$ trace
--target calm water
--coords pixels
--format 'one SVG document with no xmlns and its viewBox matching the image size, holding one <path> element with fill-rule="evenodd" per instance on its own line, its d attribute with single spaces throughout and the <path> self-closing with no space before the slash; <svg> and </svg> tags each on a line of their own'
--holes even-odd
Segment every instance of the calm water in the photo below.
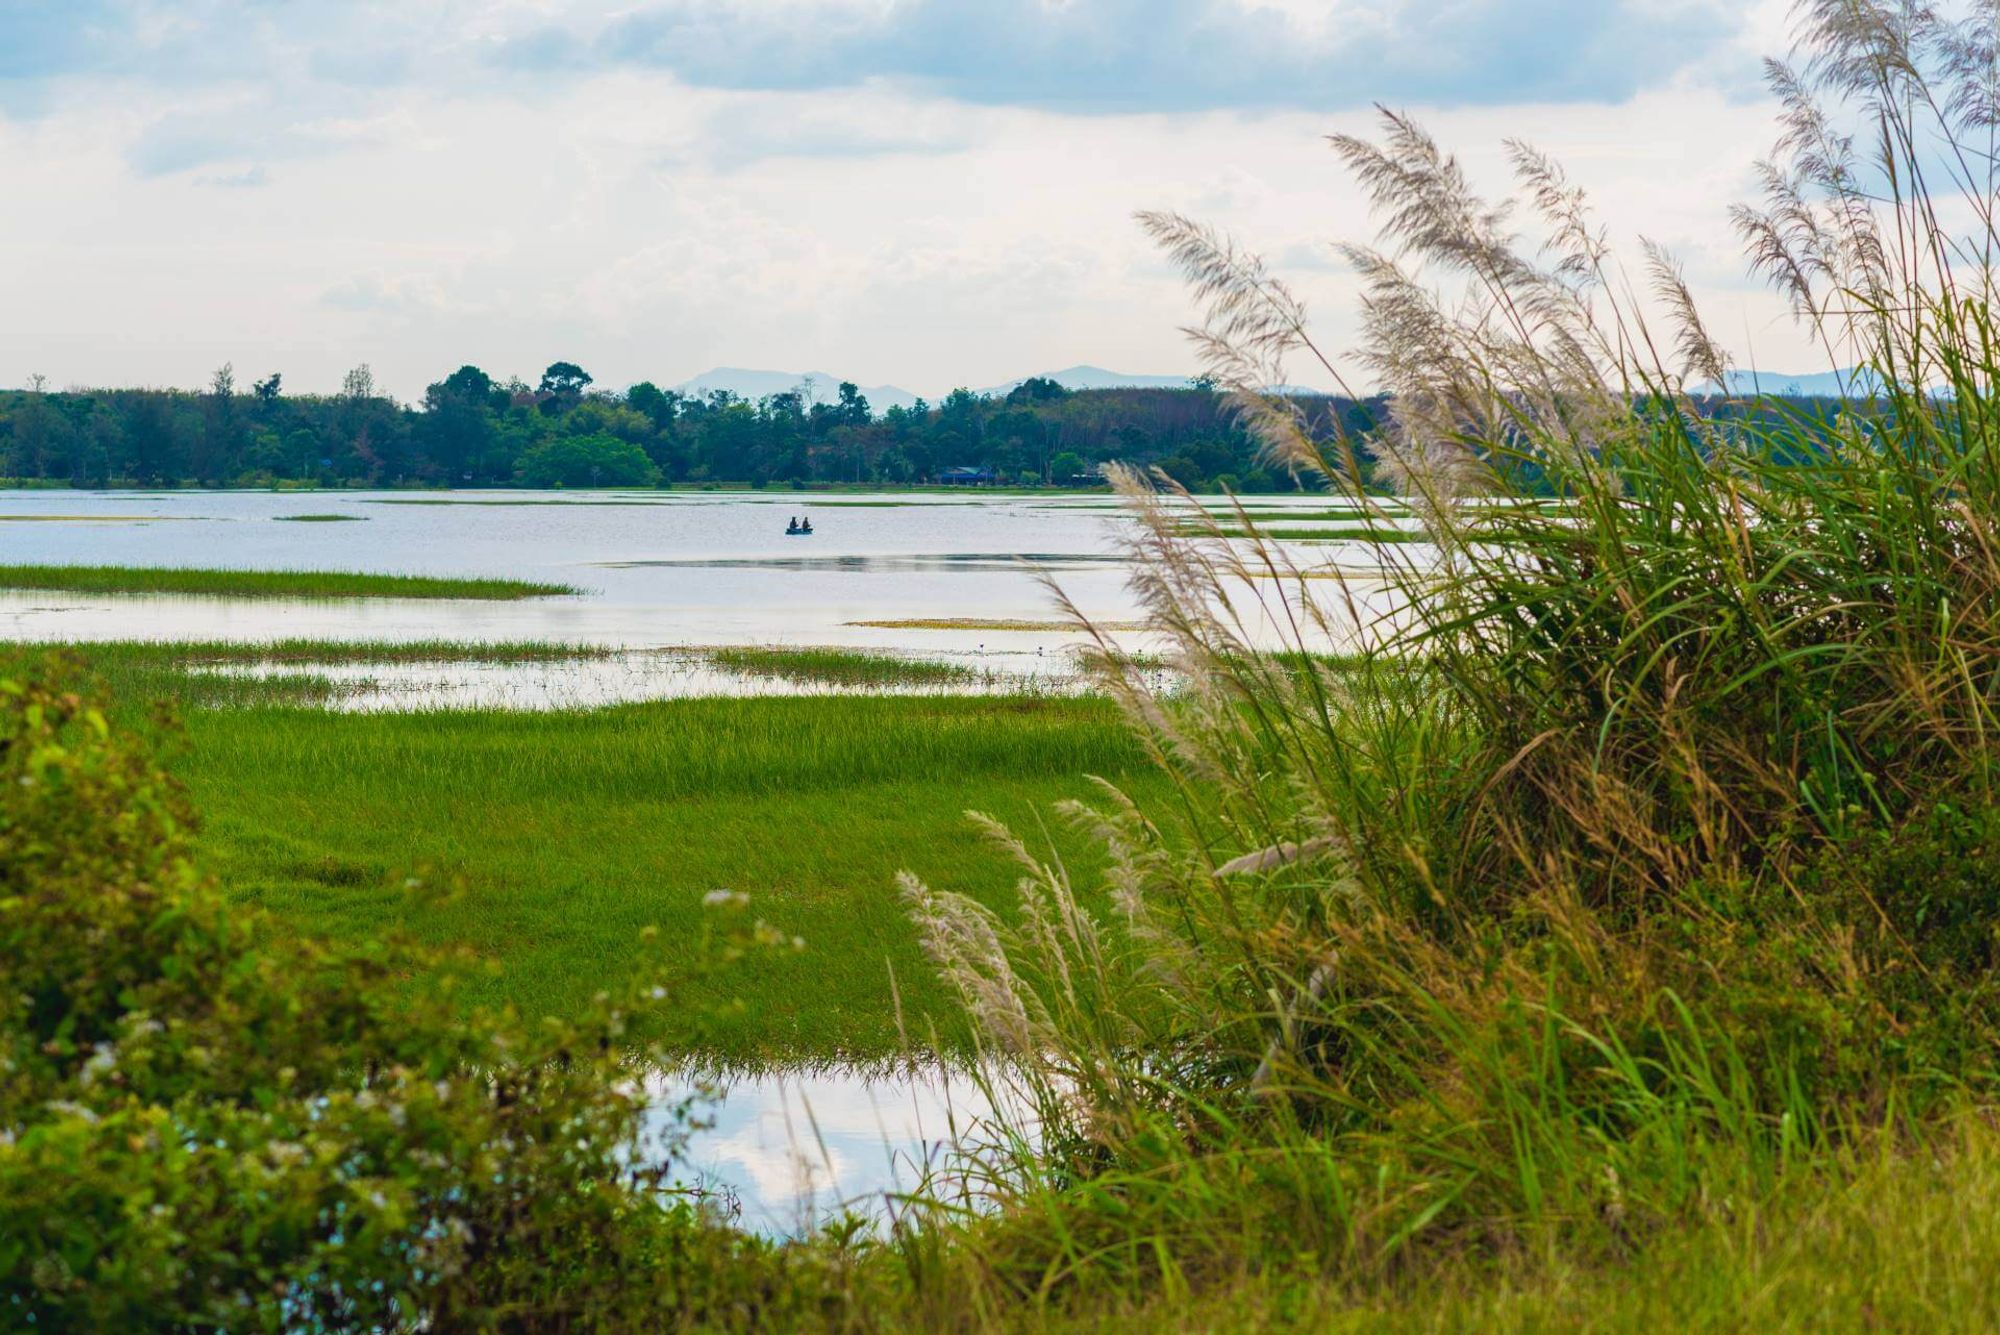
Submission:
<svg viewBox="0 0 2000 1335">
<path fill-rule="evenodd" d="M 948 1067 L 936 1066 L 891 1072 L 873 1072 L 837 1067 L 806 1072 L 777 1072 L 731 1078 L 712 1101 L 697 1107 L 696 1118 L 707 1127 L 695 1134 L 684 1157 L 674 1163 L 674 1180 L 684 1189 L 700 1192 L 746 1228 L 773 1235 L 798 1234 L 852 1211 L 880 1222 L 896 1212 L 899 1197 L 916 1190 L 929 1176 L 940 1195 L 947 1194 L 955 1150 L 992 1142 L 993 1103 L 983 1083 Z M 669 1109 L 696 1086 L 688 1076 L 661 1076 L 648 1083 L 659 1110 Z M 1021 1121 L 1021 1104 L 1014 1103 L 1014 1121 Z M 997 1096 L 1009 1098 L 1003 1083 Z"/>
<path fill-rule="evenodd" d="M 552 640 L 642 648 L 731 644 L 859 646 L 908 651 L 1052 653 L 1076 641 L 1073 633 L 869 627 L 855 622 L 920 619 L 1051 620 L 1051 600 L 1034 572 L 1045 571 L 1094 619 L 1122 622 L 1136 617 L 1116 539 L 1123 520 L 1103 497 L 843 496 L 810 502 L 795 493 L 592 494 L 586 499 L 562 493 L 105 493 L 0 491 L 0 562 L 322 569 L 527 578 L 575 585 L 582 596 L 508 603 L 404 600 L 281 601 L 0 592 L 0 638 L 49 640 L 118 638 L 262 640 L 274 638 Z M 1340 544 L 1305 549 L 1307 562 L 1369 557 L 1365 546 Z M 817 532 L 808 538 L 785 537 L 786 520 L 810 514 Z M 347 514 L 360 522 L 283 523 L 297 514 Z M 1324 498 L 1297 497 L 1281 503 L 1300 509 L 1324 508 Z"/>
</svg>

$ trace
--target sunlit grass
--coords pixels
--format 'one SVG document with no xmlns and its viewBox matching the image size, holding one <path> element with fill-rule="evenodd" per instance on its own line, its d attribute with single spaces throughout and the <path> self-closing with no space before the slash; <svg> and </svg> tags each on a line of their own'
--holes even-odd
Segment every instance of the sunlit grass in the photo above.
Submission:
<svg viewBox="0 0 2000 1335">
<path fill-rule="evenodd" d="M 1031 824 L 1061 798 L 1088 796 L 1092 774 L 1151 789 L 1143 756 L 1110 703 L 1096 700 L 817 697 L 669 702 L 601 710 L 528 714 L 486 710 L 374 715 L 266 708 L 190 711 L 178 766 L 204 819 L 208 861 L 232 888 L 302 930 L 356 940 L 401 927 L 432 943 L 468 946 L 497 967 L 469 999 L 510 1001 L 536 1014 L 571 1011 L 639 957 L 638 934 L 651 925 L 693 966 L 704 894 L 722 888 L 751 894 L 757 915 L 807 942 L 804 953 L 763 962 L 754 974 L 713 983 L 743 1005 L 715 1037 L 715 1057 L 881 1055 L 935 1032 L 948 1047 L 966 1043 L 969 1031 L 920 953 L 893 886 L 896 870 L 911 866 L 1006 910 L 1014 875 L 960 813 L 975 808 Z M 1102 856 L 1058 826 L 1057 845 L 1084 870 Z M 403 885 L 413 875 L 432 893 L 412 895 Z"/>
</svg>

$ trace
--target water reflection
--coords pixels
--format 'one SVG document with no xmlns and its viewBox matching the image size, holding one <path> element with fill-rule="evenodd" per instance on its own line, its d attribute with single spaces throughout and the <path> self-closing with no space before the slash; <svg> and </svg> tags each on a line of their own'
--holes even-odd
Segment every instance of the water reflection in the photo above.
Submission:
<svg viewBox="0 0 2000 1335">
<path fill-rule="evenodd" d="M 696 1132 L 674 1171 L 677 1185 L 706 1196 L 744 1227 L 771 1235 L 795 1235 L 851 1212 L 880 1221 L 892 1216 L 899 1198 L 927 1183 L 948 1193 L 957 1152 L 991 1143 L 996 1101 L 1018 1125 L 1024 1107 L 995 1072 L 981 1077 L 939 1064 L 886 1071 L 866 1071 L 850 1067 L 772 1072 L 731 1078 L 720 1086 L 718 1099 L 699 1113 L 706 1127 Z M 648 1081 L 656 1119 L 703 1085 L 693 1074 L 675 1072 Z"/>
</svg>

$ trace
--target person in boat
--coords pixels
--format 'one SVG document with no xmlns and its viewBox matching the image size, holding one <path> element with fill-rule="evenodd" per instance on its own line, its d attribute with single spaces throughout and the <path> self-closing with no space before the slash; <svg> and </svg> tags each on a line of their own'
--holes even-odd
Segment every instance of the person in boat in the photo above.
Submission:
<svg viewBox="0 0 2000 1335">
<path fill-rule="evenodd" d="M 797 535 L 802 531 L 798 517 L 794 516 L 789 518 L 786 535 Z"/>
<path fill-rule="evenodd" d="M 814 531 L 809 517 L 802 519 L 799 531 L 803 534 L 810 534 Z"/>
</svg>

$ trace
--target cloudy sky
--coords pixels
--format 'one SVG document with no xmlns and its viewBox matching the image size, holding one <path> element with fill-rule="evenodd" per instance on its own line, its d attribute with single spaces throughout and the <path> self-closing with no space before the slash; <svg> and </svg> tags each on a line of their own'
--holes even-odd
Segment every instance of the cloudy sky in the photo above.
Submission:
<svg viewBox="0 0 2000 1335">
<path fill-rule="evenodd" d="M 1182 288 L 1133 227 L 1135 208 L 1173 207 L 1226 227 L 1296 281 L 1333 346 L 1350 331 L 1353 288 L 1326 243 L 1368 236 L 1367 216 L 1322 141 L 1328 130 L 1366 130 L 1377 100 L 1414 112 L 1496 186 L 1504 137 L 1525 137 L 1562 158 L 1617 236 L 1651 235 L 1680 253 L 1715 329 L 1743 362 L 1768 369 L 1821 370 L 1774 301 L 1749 280 L 1725 222 L 1771 132 L 1756 61 L 1783 44 L 1783 0 L 456 0 L 0 0 L 0 383 L 197 385 L 226 360 L 245 378 L 283 371 L 288 389 L 331 390 L 356 362 L 402 398 L 465 362 L 530 377 L 555 358 L 579 361 L 605 384 L 671 383 L 718 365 L 826 372 L 931 393 L 1084 362 L 1135 372 L 1180 373 L 1193 365 L 1176 327 L 1190 314 Z"/>
</svg>

